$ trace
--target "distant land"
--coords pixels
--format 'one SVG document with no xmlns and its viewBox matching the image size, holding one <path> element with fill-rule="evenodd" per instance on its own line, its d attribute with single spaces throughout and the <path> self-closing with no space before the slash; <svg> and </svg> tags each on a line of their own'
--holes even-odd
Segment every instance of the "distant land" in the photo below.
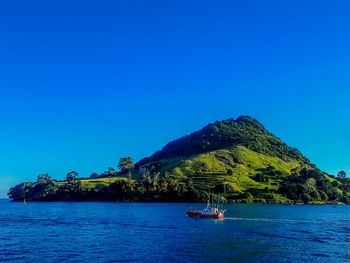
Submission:
<svg viewBox="0 0 350 263">
<path fill-rule="evenodd" d="M 232 203 L 274 203 L 289 204 L 298 203 L 315 204 L 338 203 L 350 204 L 350 181 L 342 171 L 337 177 L 323 172 L 313 164 L 298 150 L 289 146 L 264 128 L 260 122 L 248 116 L 242 116 L 235 119 L 230 119 L 213 123 L 196 132 L 173 141 L 164 146 L 161 150 L 146 158 L 134 164 L 131 157 L 121 158 L 118 166 L 120 173 L 111 167 L 103 174 L 93 174 L 88 178 L 79 178 L 78 173 L 74 171 L 68 174 L 65 181 L 56 181 L 47 174 L 39 175 L 37 182 L 25 182 L 10 189 L 9 197 L 16 201 L 84 201 L 123 201 L 178 202 L 202 202 L 207 200 L 210 194 L 213 198 L 220 198 Z"/>
</svg>

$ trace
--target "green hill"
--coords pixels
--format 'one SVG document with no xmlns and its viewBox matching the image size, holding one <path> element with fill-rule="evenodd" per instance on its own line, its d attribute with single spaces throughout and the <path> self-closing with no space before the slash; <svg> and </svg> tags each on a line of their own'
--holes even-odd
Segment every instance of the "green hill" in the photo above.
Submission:
<svg viewBox="0 0 350 263">
<path fill-rule="evenodd" d="M 115 172 L 108 179 L 105 174 L 89 179 L 79 179 L 57 182 L 47 175 L 39 176 L 38 181 L 34 183 L 23 183 L 11 189 L 9 194 L 12 199 L 19 200 L 26 198 L 30 200 L 112 200 L 135 201 L 205 201 L 208 197 L 208 192 L 214 195 L 223 195 L 229 202 L 247 202 L 292 203 L 296 202 L 315 203 L 338 202 L 350 203 L 350 183 L 348 179 L 335 178 L 321 171 L 296 149 L 289 146 L 265 129 L 263 125 L 253 118 L 246 116 L 241 116 L 235 120 L 230 119 L 210 124 L 198 131 L 169 143 L 159 151 L 135 164 L 135 168 L 130 170 L 128 176 L 128 169 L 119 173 Z"/>
<path fill-rule="evenodd" d="M 235 120 L 231 119 L 220 121 L 210 124 L 198 131 L 169 143 L 150 157 L 143 159 L 135 164 L 141 170 L 148 170 L 150 174 L 158 174 L 175 179 L 186 184 L 191 184 L 197 191 L 209 191 L 225 195 L 227 199 L 236 202 L 270 202 L 285 203 L 301 201 L 308 203 L 322 203 L 333 200 L 339 201 L 342 197 L 341 182 L 321 171 L 296 149 L 289 146 L 264 128 L 260 122 L 248 116 L 241 116 Z M 294 187 L 291 194 L 289 186 Z M 347 193 L 342 200 L 348 198 Z M 323 193 L 328 192 L 327 198 Z M 315 178 L 315 182 L 309 179 Z"/>
<path fill-rule="evenodd" d="M 254 198 L 248 201 L 263 201 L 269 199 L 279 202 L 285 202 L 288 200 L 278 193 L 272 195 L 271 192 L 277 192 L 280 184 L 286 177 L 291 175 L 291 170 L 302 167 L 298 161 L 291 159 L 285 161 L 278 157 L 273 157 L 268 155 L 255 152 L 241 145 L 237 145 L 223 149 L 204 153 L 183 158 L 178 157 L 176 158 L 159 160 L 160 168 L 157 172 L 185 182 L 191 181 L 195 189 L 207 191 L 209 190 L 213 192 L 222 186 L 222 195 L 226 187 L 226 195 L 228 199 L 232 198 L 241 200 L 246 199 L 244 194 L 248 192 L 255 192 Z M 261 175 L 268 175 L 267 179 Z M 144 166 L 149 166 L 153 163 L 149 163 Z"/>
<path fill-rule="evenodd" d="M 290 147 L 265 129 L 261 123 L 254 119 L 248 116 L 242 116 L 236 119 L 238 120 L 230 119 L 222 121 L 217 121 L 213 124 L 209 124 L 201 130 L 188 135 L 167 144 L 162 150 L 155 153 L 150 158 L 145 158 L 136 164 L 138 166 L 163 159 L 193 155 L 238 145 L 244 146 L 253 151 L 282 159 L 287 161 L 291 159 L 297 160 L 301 163 L 306 164 L 310 164 L 309 160 L 305 157 L 296 149 Z"/>
<path fill-rule="evenodd" d="M 233 186 L 236 191 L 244 191 L 252 187 L 257 187 L 261 188 L 270 185 L 255 181 L 255 176 L 269 167 L 273 167 L 284 176 L 290 175 L 292 169 L 301 166 L 295 160 L 285 161 L 277 157 L 273 157 L 255 152 L 243 146 L 235 146 L 233 147 L 214 151 L 197 155 L 177 162 L 176 167 L 168 170 L 170 174 L 181 178 L 184 177 L 192 179 L 194 185 L 201 189 L 206 190 L 215 187 L 218 183 L 225 182 Z M 168 160 L 161 161 L 166 165 L 169 165 Z M 275 178 L 271 178 L 272 182 L 279 181 Z"/>
</svg>

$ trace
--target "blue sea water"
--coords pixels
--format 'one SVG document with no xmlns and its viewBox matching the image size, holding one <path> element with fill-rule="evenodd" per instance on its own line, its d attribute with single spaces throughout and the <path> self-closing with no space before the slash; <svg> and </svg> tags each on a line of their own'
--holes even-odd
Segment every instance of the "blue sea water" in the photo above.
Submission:
<svg viewBox="0 0 350 263">
<path fill-rule="evenodd" d="M 202 208 L 203 204 L 128 203 L 97 203 L 93 202 L 77 203 L 73 202 L 37 203 L 24 204 L 2 200 L 0 204 L 0 261 L 13 262 L 338 262 L 347 262 L 347 254 L 350 229 L 350 206 L 311 206 L 261 205 L 224 205 L 227 212 L 225 219 L 195 219 L 185 216 L 184 208 Z"/>
</svg>

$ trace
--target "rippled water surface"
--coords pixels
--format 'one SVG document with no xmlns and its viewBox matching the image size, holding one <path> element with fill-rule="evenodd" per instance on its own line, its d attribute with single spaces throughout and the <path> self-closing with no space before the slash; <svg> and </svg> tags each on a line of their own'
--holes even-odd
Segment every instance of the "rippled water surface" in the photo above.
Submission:
<svg viewBox="0 0 350 263">
<path fill-rule="evenodd" d="M 178 262 L 347 262 L 347 253 L 350 230 L 350 206 L 294 206 L 272 205 L 224 205 L 227 212 L 226 218 L 218 220 L 210 219 L 194 219 L 186 216 L 183 210 L 189 207 L 202 208 L 201 204 L 122 203 L 29 203 L 25 206 L 19 203 L 2 200 L 0 204 L 0 261 L 19 262 Z"/>
</svg>

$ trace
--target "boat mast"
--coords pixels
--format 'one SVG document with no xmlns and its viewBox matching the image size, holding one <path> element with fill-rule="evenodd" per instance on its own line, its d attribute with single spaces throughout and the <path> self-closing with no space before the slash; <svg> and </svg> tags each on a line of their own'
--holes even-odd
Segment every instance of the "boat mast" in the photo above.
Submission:
<svg viewBox="0 0 350 263">
<path fill-rule="evenodd" d="M 220 192 L 218 196 L 217 207 L 215 208 L 219 209 L 219 204 L 220 194 Z"/>
<path fill-rule="evenodd" d="M 206 209 L 209 209 L 210 205 L 210 189 L 209 191 L 208 198 L 207 205 Z"/>
</svg>

